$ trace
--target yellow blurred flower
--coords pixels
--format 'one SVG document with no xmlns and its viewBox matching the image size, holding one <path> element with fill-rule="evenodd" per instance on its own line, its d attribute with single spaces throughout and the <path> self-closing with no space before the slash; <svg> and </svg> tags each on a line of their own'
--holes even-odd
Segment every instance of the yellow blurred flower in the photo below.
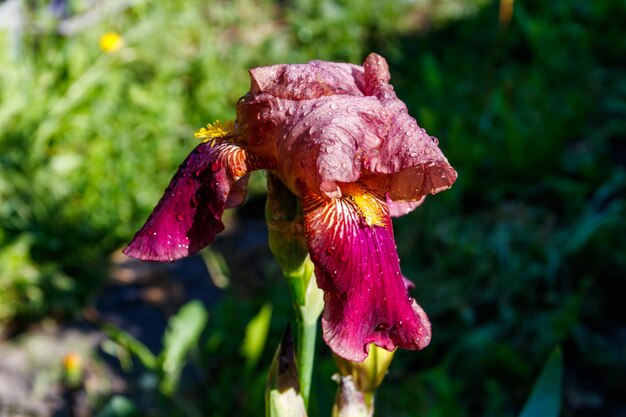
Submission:
<svg viewBox="0 0 626 417">
<path fill-rule="evenodd" d="M 100 37 L 99 44 L 101 50 L 107 53 L 112 53 L 117 51 L 124 46 L 124 40 L 120 34 L 116 32 L 106 32 Z"/>
<path fill-rule="evenodd" d="M 83 380 L 83 366 L 82 359 L 80 354 L 75 352 L 70 352 L 63 357 L 63 379 L 66 385 L 74 388 L 80 386 Z"/>
<path fill-rule="evenodd" d="M 67 372 L 74 372 L 80 369 L 82 360 L 80 354 L 74 352 L 70 352 L 63 357 L 63 365 Z"/>
</svg>

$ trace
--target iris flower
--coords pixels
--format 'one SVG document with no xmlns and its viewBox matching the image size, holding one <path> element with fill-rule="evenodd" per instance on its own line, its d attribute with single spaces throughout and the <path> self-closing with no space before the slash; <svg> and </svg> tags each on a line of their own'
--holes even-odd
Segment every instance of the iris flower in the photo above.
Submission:
<svg viewBox="0 0 626 417">
<path fill-rule="evenodd" d="M 438 147 L 438 141 L 419 127 L 389 83 L 390 75 L 385 58 L 371 53 L 362 66 L 313 60 L 306 64 L 276 65 L 250 69 L 251 89 L 237 103 L 237 121 L 233 125 L 215 124 L 201 130 L 195 135 L 204 139 L 180 166 L 164 195 L 144 225 L 124 251 L 129 256 L 148 261 L 171 261 L 188 256 L 209 244 L 224 227 L 221 218 L 225 209 L 239 206 L 245 200 L 247 180 L 251 171 L 264 168 L 278 177 L 301 202 L 307 243 L 318 285 L 324 291 L 323 334 L 325 341 L 336 354 L 351 361 L 365 360 L 371 342 L 390 351 L 396 348 L 421 349 L 428 345 L 431 335 L 430 321 L 424 311 L 408 293 L 409 282 L 401 273 L 390 217 L 405 215 L 419 205 L 426 196 L 449 188 L 458 176 Z"/>
</svg>

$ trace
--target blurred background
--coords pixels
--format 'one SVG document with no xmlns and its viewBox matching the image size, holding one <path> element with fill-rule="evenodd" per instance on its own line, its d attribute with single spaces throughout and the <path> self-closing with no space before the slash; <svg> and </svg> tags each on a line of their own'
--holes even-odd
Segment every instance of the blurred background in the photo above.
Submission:
<svg viewBox="0 0 626 417">
<path fill-rule="evenodd" d="M 130 261 L 118 252 L 147 218 L 179 164 L 196 144 L 193 132 L 210 121 L 234 119 L 235 101 L 249 89 L 248 67 L 322 59 L 360 63 L 371 50 L 388 58 L 394 87 L 420 125 L 435 137 L 460 177 L 451 190 L 428 199 L 416 212 L 395 222 L 397 243 L 404 274 L 417 284 L 413 293 L 433 322 L 433 341 L 424 352 L 398 352 L 377 398 L 377 416 L 518 416 L 551 352 L 562 352 L 562 362 L 552 362 L 563 378 L 544 379 L 537 392 L 560 399 L 562 416 L 626 416 L 626 308 L 626 1 L 622 0 L 398 0 L 255 0 L 3 0 L 0 11 L 0 415 L 53 416 L 263 416 L 263 390 L 268 366 L 284 329 L 292 317 L 288 291 L 269 252 L 263 217 L 265 185 L 262 173 L 253 178 L 247 205 L 226 215 L 227 230 L 202 254 L 173 264 L 149 265 Z M 328 348 L 319 341 L 310 416 L 328 416 L 337 385 L 329 379 L 335 370 Z"/>
</svg>

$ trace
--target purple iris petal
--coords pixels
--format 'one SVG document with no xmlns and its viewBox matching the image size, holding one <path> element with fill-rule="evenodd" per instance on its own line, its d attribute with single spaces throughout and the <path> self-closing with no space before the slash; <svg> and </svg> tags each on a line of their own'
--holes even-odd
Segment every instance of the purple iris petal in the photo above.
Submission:
<svg viewBox="0 0 626 417">
<path fill-rule="evenodd" d="M 216 144 L 208 142 L 198 145 L 181 165 L 158 204 L 142 228 L 124 250 L 124 254 L 138 259 L 150 261 L 171 261 L 191 255 L 211 243 L 215 235 L 223 230 L 224 226 L 221 220 L 222 214 L 228 203 L 234 205 L 242 202 L 247 170 L 245 151 L 234 145 L 225 142 Z M 235 183 L 235 193 L 231 194 L 231 189 Z"/>
<path fill-rule="evenodd" d="M 369 344 L 373 343 L 388 350 L 398 347 L 408 349 L 422 349 L 428 345 L 431 335 L 430 322 L 421 307 L 409 296 L 405 280 L 401 274 L 389 215 L 383 199 L 368 192 L 343 198 L 327 200 L 308 190 L 303 192 L 303 206 L 308 245 L 316 270 L 318 284 L 324 292 L 325 306 L 322 318 L 324 340 L 335 353 L 348 360 L 361 361 L 367 357 Z"/>
</svg>

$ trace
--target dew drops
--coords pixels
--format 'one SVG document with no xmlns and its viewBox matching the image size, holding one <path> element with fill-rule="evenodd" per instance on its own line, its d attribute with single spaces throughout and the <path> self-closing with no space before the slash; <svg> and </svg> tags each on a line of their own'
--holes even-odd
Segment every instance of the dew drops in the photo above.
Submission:
<svg viewBox="0 0 626 417">
<path fill-rule="evenodd" d="M 330 104 L 330 109 L 333 110 L 337 110 L 338 108 L 337 104 L 333 102 L 333 103 Z"/>
<path fill-rule="evenodd" d="M 292 106 L 287 109 L 287 115 L 290 116 L 294 115 L 296 112 L 296 108 Z"/>
<path fill-rule="evenodd" d="M 177 221 L 182 221 L 184 220 L 184 216 L 181 214 L 177 214 L 176 217 Z"/>
<path fill-rule="evenodd" d="M 389 326 L 385 323 L 380 323 L 375 327 L 375 331 L 379 332 L 383 332 L 387 330 Z"/>
</svg>

